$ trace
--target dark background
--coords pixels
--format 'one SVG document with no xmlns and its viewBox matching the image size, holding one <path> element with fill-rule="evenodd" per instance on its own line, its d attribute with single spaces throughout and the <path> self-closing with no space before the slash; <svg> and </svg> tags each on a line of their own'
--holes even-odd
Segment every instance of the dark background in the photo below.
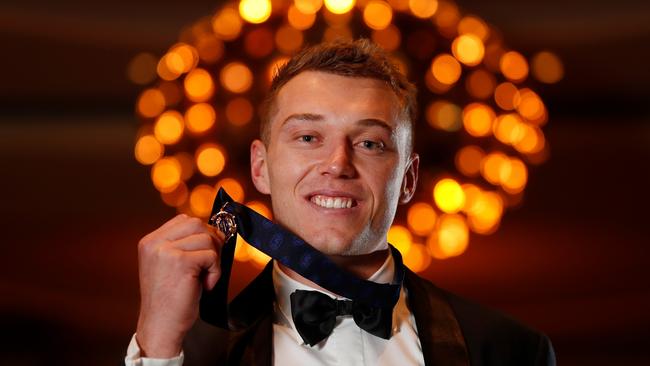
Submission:
<svg viewBox="0 0 650 366">
<path fill-rule="evenodd" d="M 216 9 L 217 1 L 86 1 L 4 0 L 0 5 L 0 355 L 3 365 L 115 365 L 122 358 L 136 324 L 138 301 L 136 242 L 175 213 L 163 204 L 149 180 L 149 171 L 134 160 L 132 151 L 137 124 L 132 108 L 139 89 L 124 76 L 127 63 L 137 52 L 146 51 L 159 55 L 174 43 L 181 28 Z M 501 310 L 550 335 L 561 365 L 650 365 L 650 298 L 648 236 L 650 213 L 650 91 L 650 4 L 646 1 L 471 0 L 458 2 L 466 12 L 478 14 L 501 30 L 507 44 L 527 55 L 547 48 L 559 54 L 565 65 L 565 80 L 540 90 L 552 117 L 545 129 L 551 149 L 548 162 L 532 170 L 523 207 L 505 214 L 500 230 L 488 237 L 473 236 L 468 251 L 458 258 L 434 262 L 424 275 L 442 287 Z"/>
</svg>

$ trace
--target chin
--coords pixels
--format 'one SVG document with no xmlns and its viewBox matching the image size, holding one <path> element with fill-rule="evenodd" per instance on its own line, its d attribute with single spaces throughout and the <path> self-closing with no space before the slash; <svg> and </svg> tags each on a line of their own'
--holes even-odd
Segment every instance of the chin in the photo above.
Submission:
<svg viewBox="0 0 650 366">
<path fill-rule="evenodd" d="M 307 241 L 324 254 L 334 256 L 352 256 L 368 254 L 373 252 L 379 249 L 376 240 L 372 240 L 366 235 L 361 234 L 355 237 L 349 237 L 334 235 L 330 234 L 324 235 L 319 235 L 312 241 Z"/>
</svg>

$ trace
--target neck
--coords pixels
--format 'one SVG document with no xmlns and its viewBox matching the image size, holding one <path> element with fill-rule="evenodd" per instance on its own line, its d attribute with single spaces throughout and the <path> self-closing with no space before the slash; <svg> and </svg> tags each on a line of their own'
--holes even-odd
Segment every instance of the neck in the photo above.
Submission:
<svg viewBox="0 0 650 366">
<path fill-rule="evenodd" d="M 362 279 L 367 279 L 375 273 L 384 263 L 389 253 L 388 249 L 383 249 L 368 254 L 348 256 L 338 255 L 328 255 L 328 258 L 341 268 Z M 296 272 L 278 262 L 279 268 L 289 277 L 301 283 L 317 289 L 329 292 L 329 291 L 302 276 Z"/>
</svg>

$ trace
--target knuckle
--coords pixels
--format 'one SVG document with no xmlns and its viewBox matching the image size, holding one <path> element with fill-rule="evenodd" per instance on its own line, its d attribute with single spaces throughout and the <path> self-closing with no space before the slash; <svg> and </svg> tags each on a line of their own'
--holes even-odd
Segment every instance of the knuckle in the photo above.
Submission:
<svg viewBox="0 0 650 366">
<path fill-rule="evenodd" d="M 186 224 L 195 231 L 198 231 L 202 229 L 204 225 L 201 219 L 194 217 L 192 217 L 187 219 Z"/>
<path fill-rule="evenodd" d="M 149 252 L 151 247 L 152 247 L 152 241 L 150 235 L 147 235 L 139 240 L 138 245 L 138 252 L 141 253 L 145 253 Z"/>
<path fill-rule="evenodd" d="M 216 251 L 211 250 L 207 253 L 206 254 L 207 258 L 210 263 L 217 263 L 218 261 L 218 255 L 216 252 Z"/>
</svg>

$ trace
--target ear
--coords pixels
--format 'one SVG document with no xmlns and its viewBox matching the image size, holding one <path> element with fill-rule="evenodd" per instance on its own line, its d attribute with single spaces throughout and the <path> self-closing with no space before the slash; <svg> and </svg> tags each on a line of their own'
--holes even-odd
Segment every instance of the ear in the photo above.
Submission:
<svg viewBox="0 0 650 366">
<path fill-rule="evenodd" d="M 270 194 L 270 182 L 268 173 L 267 156 L 266 147 L 262 141 L 257 139 L 252 142 L 250 149 L 250 155 L 251 175 L 253 183 L 258 191 L 263 194 Z"/>
<path fill-rule="evenodd" d="M 403 178 L 399 202 L 401 204 L 405 204 L 409 202 L 412 198 L 414 194 L 417 185 L 419 164 L 419 155 L 416 153 L 412 153 L 407 164 L 406 170 Z"/>
</svg>

